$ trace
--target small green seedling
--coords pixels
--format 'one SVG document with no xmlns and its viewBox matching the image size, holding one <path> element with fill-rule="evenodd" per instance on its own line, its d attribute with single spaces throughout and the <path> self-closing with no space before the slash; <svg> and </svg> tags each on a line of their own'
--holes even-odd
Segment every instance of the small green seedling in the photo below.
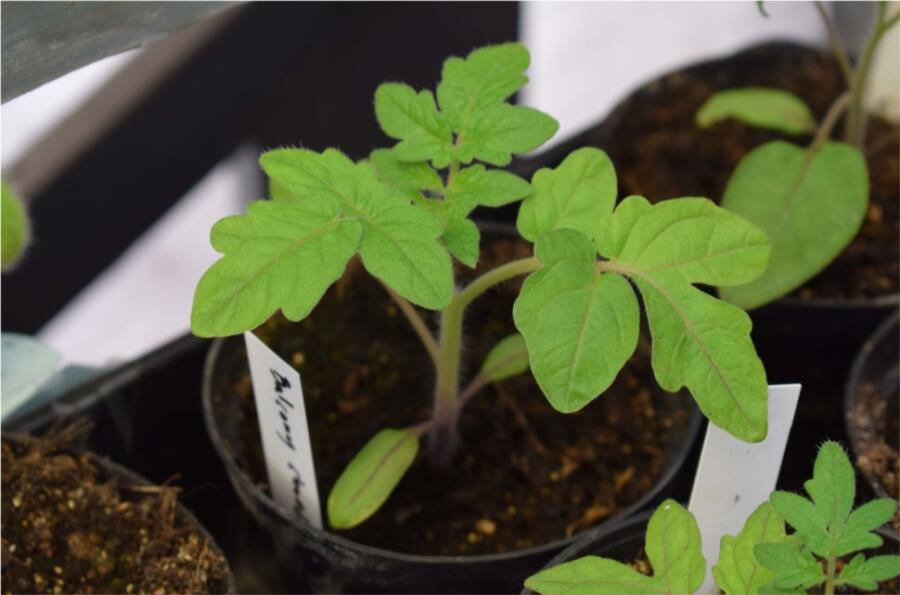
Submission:
<svg viewBox="0 0 900 595">
<path fill-rule="evenodd" d="M 2 222 L 2 246 L 0 246 L 0 261 L 2 261 L 2 270 L 9 270 L 20 258 L 28 244 L 30 235 L 30 227 L 26 212 L 20 200 L 13 193 L 4 179 L 2 185 L 2 213 L 0 213 L 0 222 Z"/>
<path fill-rule="evenodd" d="M 332 528 L 349 528 L 361 523 L 383 504 L 417 456 L 422 435 L 426 435 L 432 463 L 447 464 L 455 450 L 459 411 L 484 385 L 530 370 L 552 405 L 561 412 L 578 411 L 607 389 L 636 348 L 640 317 L 636 290 L 644 300 L 653 342 L 652 366 L 660 386 L 673 392 L 686 385 L 708 418 L 741 439 L 758 442 L 766 435 L 767 390 L 765 372 L 750 339 L 751 321 L 745 312 L 697 288 L 695 284 L 722 286 L 745 284 L 763 273 L 769 260 L 769 241 L 760 229 L 703 198 L 684 198 L 653 206 L 643 198 L 631 195 L 617 205 L 616 171 L 604 152 L 589 147 L 572 152 L 556 169 L 541 169 L 530 182 L 495 167 L 509 164 L 513 154 L 535 149 L 555 133 L 557 122 L 535 109 L 511 105 L 506 100 L 527 82 L 528 50 L 516 43 L 483 48 L 445 62 L 436 95 L 398 83 L 383 83 L 375 93 L 375 113 L 384 132 L 398 141 L 392 148 L 374 150 L 368 160 L 355 163 L 337 150 L 276 149 L 259 159 L 270 179 L 272 200 L 252 202 L 245 216 L 226 217 L 213 226 L 211 244 L 224 256 L 205 273 L 196 290 L 191 329 L 200 336 L 225 336 L 255 328 L 279 309 L 292 322 L 308 315 L 354 255 L 383 284 L 419 336 L 434 365 L 436 375 L 432 418 L 408 429 L 383 429 L 368 442 L 340 476 L 328 497 L 327 512 Z M 469 304 L 497 284 L 528 274 L 511 314 L 520 333 L 499 341 L 466 387 L 460 388 L 463 317 Z M 522 200 L 516 226 L 524 239 L 534 242 L 534 255 L 490 269 L 464 287 L 457 288 L 450 256 L 473 268 L 480 254 L 480 232 L 469 216 L 476 207 L 498 207 Z M 436 338 L 415 306 L 439 311 L 439 332 Z"/>
<path fill-rule="evenodd" d="M 844 451 L 837 443 L 827 442 L 821 448 L 816 459 L 813 479 L 805 483 L 813 501 L 785 492 L 776 491 L 748 517 L 742 530 L 736 536 L 726 535 L 721 539 L 718 563 L 710 570 L 718 586 L 727 595 L 752 595 L 764 593 L 804 593 L 809 589 L 825 584 L 825 594 L 832 595 L 837 586 L 851 586 L 867 591 L 875 591 L 879 583 L 900 575 L 900 555 L 881 555 L 868 558 L 858 553 L 837 573 L 838 560 L 860 550 L 880 547 L 883 539 L 871 531 L 887 522 L 894 514 L 898 503 L 891 499 L 874 500 L 851 512 L 854 499 L 855 481 L 854 471 Z M 562 594 L 679 594 L 696 592 L 702 585 L 706 567 L 701 548 L 700 533 L 694 516 L 672 500 L 666 500 L 654 513 L 649 522 L 645 540 L 645 551 L 655 574 L 648 576 L 621 562 L 595 556 L 587 556 L 540 572 L 526 580 L 526 587 L 545 595 Z M 786 534 L 785 521 L 797 531 L 791 535 Z"/>
<path fill-rule="evenodd" d="M 838 36 L 832 35 L 832 43 L 848 88 L 833 104 L 821 123 L 817 124 L 809 107 L 800 99 L 785 91 L 767 88 L 747 88 L 726 90 L 712 95 L 696 114 L 697 125 L 705 128 L 725 118 L 734 118 L 753 126 L 773 129 L 789 135 L 814 135 L 810 144 L 804 148 L 781 140 L 769 142 L 748 153 L 738 165 L 728 183 L 721 201 L 722 206 L 761 227 L 772 240 L 772 261 L 766 273 L 749 284 L 720 289 L 721 298 L 748 309 L 761 306 L 793 291 L 824 269 L 855 237 L 863 223 L 868 207 L 868 173 L 862 152 L 865 135 L 865 92 L 874 54 L 885 33 L 900 20 L 900 11 L 888 18 L 885 2 L 879 2 L 876 22 L 858 65 L 853 69 Z M 829 139 L 844 111 L 846 115 L 843 143 Z M 817 1 L 816 6 L 830 32 L 834 29 L 825 9 Z"/>
</svg>

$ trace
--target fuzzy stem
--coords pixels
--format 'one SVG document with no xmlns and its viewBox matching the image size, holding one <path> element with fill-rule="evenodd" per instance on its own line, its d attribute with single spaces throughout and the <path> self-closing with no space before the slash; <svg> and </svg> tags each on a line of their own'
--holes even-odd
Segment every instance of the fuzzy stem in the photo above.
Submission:
<svg viewBox="0 0 900 595">
<path fill-rule="evenodd" d="M 447 464 L 455 449 L 457 437 L 456 423 L 460 407 L 459 382 L 462 335 L 462 322 L 465 309 L 471 302 L 490 288 L 514 277 L 534 271 L 540 267 L 540 263 L 536 257 L 530 257 L 504 264 L 482 275 L 457 294 L 441 314 L 439 346 L 439 357 L 434 398 L 433 418 L 434 422 L 430 429 L 430 448 L 433 461 L 438 464 Z"/>
<path fill-rule="evenodd" d="M 837 61 L 848 88 L 852 85 L 853 77 L 853 72 L 846 48 L 836 30 L 834 24 L 823 3 L 817 0 L 814 5 L 824 24 L 827 30 L 832 51 Z"/>
<path fill-rule="evenodd" d="M 831 106 L 822 121 L 809 147 L 810 153 L 814 153 L 830 138 L 831 134 L 839 119 L 847 109 L 852 99 L 850 92 L 844 92 Z"/>
<path fill-rule="evenodd" d="M 390 287 L 382 281 L 382 285 L 404 315 L 420 339 L 429 355 L 434 365 L 437 366 L 439 359 L 439 348 L 437 342 L 424 321 L 411 303 L 397 293 Z"/>
<path fill-rule="evenodd" d="M 836 557 L 834 554 L 834 548 L 828 556 L 827 563 L 826 576 L 825 595 L 834 595 L 835 587 Z"/>
<path fill-rule="evenodd" d="M 885 33 L 897 23 L 900 13 L 896 14 L 885 20 L 886 8 L 885 2 L 878 2 L 876 22 L 867 41 L 850 89 L 852 97 L 845 132 L 845 141 L 854 145 L 863 151 L 865 138 L 865 107 L 864 102 L 869 73 L 877 47 Z"/>
</svg>

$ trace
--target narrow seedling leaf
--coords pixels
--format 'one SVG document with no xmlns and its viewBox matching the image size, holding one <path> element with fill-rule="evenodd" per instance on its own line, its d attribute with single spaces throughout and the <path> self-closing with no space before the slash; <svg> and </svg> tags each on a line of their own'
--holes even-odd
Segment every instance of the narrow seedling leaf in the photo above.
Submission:
<svg viewBox="0 0 900 595">
<path fill-rule="evenodd" d="M 352 219 L 345 219 L 334 203 L 289 201 L 257 201 L 249 205 L 245 216 L 231 216 L 218 221 L 210 233 L 213 247 L 225 255 L 203 275 L 196 289 L 191 317 L 191 328 L 200 337 L 226 336 L 240 333 L 260 325 L 280 309 L 289 320 L 297 321 L 308 315 L 330 285 L 340 277 L 348 261 L 358 248 L 362 232 L 362 224 Z"/>
<path fill-rule="evenodd" d="M 761 588 L 774 580 L 775 572 L 761 566 L 756 560 L 754 554 L 754 546 L 763 543 L 783 543 L 786 538 L 784 521 L 769 502 L 765 502 L 750 515 L 740 533 L 735 536 L 727 535 L 722 537 L 718 562 L 711 570 L 717 584 L 726 595 L 749 595 L 759 593 Z"/>
<path fill-rule="evenodd" d="M 682 594 L 695 592 L 701 585 L 705 575 L 706 561 L 702 554 L 699 528 L 694 517 L 674 500 L 666 500 L 655 511 L 649 522 L 645 539 L 645 549 L 653 570 L 653 575 L 649 577 L 618 561 L 592 556 L 579 559 L 545 570 L 529 578 L 524 585 L 529 588 L 544 595 L 565 594 Z"/>
<path fill-rule="evenodd" d="M 361 523 L 377 511 L 390 495 L 414 461 L 419 448 L 419 438 L 415 429 L 398 430 L 394 429 L 384 429 L 375 435 L 357 454 L 344 470 L 330 492 L 327 504 L 327 512 L 330 525 L 336 529 L 349 529 Z"/>
<path fill-rule="evenodd" d="M 867 591 L 875 591 L 878 587 L 880 582 L 890 580 L 900 575 L 900 556 L 894 555 L 880 555 L 867 559 L 860 553 L 852 559 L 841 571 L 836 581 L 836 585 L 849 585 Z"/>
<path fill-rule="evenodd" d="M 816 150 L 804 149 L 782 141 L 775 141 L 759 146 L 742 159 L 728 183 L 721 205 L 760 227 L 772 241 L 772 258 L 766 273 L 749 284 L 719 290 L 723 299 L 747 309 L 763 305 L 794 290 L 813 277 L 833 260 L 858 232 L 866 213 L 868 198 L 868 180 L 864 159 L 856 148 L 840 142 L 827 142 Z"/>
<path fill-rule="evenodd" d="M 779 89 L 759 87 L 748 87 L 717 92 L 707 100 L 696 114 L 696 122 L 698 126 L 705 128 L 725 119 L 733 118 L 755 127 L 772 129 L 789 134 L 807 134 L 815 131 L 816 121 L 810 109 L 803 100 L 788 92 Z"/>
<path fill-rule="evenodd" d="M 0 212 L 0 221 L 2 221 L 2 246 L 0 246 L 0 261 L 2 261 L 2 269 L 7 270 L 18 260 L 28 243 L 30 235 L 30 227 L 24 207 L 17 197 L 15 197 L 5 179 L 2 183 L 2 212 Z"/>
<path fill-rule="evenodd" d="M 497 382 L 523 373 L 528 370 L 529 358 L 524 338 L 521 334 L 515 333 L 504 338 L 493 347 L 483 362 L 479 375 L 489 382 Z"/>
<path fill-rule="evenodd" d="M 515 324 L 526 340 L 534 376 L 553 407 L 562 412 L 573 412 L 582 408 L 610 385 L 636 347 L 639 325 L 639 310 L 635 295 L 627 280 L 618 274 L 600 273 L 595 269 L 596 252 L 590 239 L 582 233 L 569 229 L 551 231 L 538 239 L 534 250 L 544 267 L 527 278 L 514 305 L 513 314 Z"/>
<path fill-rule="evenodd" d="M 451 156 L 452 133 L 443 116 L 438 111 L 431 91 L 425 90 L 417 92 L 407 85 L 399 83 L 384 83 L 377 88 L 375 95 L 375 110 L 377 119 L 383 131 L 389 136 L 400 141 L 393 149 L 398 158 L 405 161 L 432 161 L 436 167 L 445 167 L 449 164 Z"/>
<path fill-rule="evenodd" d="M 617 191 L 616 173 L 612 164 L 605 152 L 595 148 L 583 148 L 570 153 L 556 169 L 542 168 L 532 178 L 532 194 L 525 199 L 520 207 L 517 222 L 518 231 L 526 239 L 534 241 L 543 234 L 554 229 L 573 229 L 583 233 L 592 239 L 598 237 L 600 225 L 613 212 Z"/>
<path fill-rule="evenodd" d="M 821 583 L 825 580 L 821 565 L 810 553 L 791 544 L 784 543 L 778 544 L 759 544 L 755 546 L 754 553 L 757 561 L 765 568 L 775 573 L 776 578 L 773 582 L 777 587 L 789 589 L 798 587 L 807 589 Z"/>
</svg>

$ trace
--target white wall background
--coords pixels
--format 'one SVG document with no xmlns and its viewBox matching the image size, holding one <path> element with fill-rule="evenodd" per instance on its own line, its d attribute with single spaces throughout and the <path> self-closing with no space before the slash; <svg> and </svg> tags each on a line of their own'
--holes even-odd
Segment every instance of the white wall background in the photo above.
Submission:
<svg viewBox="0 0 900 595">
<path fill-rule="evenodd" d="M 761 17 L 754 2 L 687 3 L 681 2 L 527 2 L 522 9 L 522 37 L 532 51 L 533 63 L 524 101 L 556 116 L 562 124 L 558 140 L 603 116 L 621 97 L 646 80 L 681 65 L 736 50 L 761 39 L 786 38 L 824 44 L 824 32 L 810 3 L 766 2 L 770 18 Z M 195 283 L 216 256 L 208 244 L 208 229 L 217 218 L 240 210 L 241 201 L 253 194 L 246 182 L 255 178 L 255 155 L 248 149 L 223 162 L 43 329 L 39 335 L 62 353 L 65 362 L 102 365 L 136 356 L 188 330 L 191 299 Z M 43 133 L 82 102 L 130 58 L 122 54 L 81 69 L 1 106 L 2 165 L 9 166 Z"/>
</svg>

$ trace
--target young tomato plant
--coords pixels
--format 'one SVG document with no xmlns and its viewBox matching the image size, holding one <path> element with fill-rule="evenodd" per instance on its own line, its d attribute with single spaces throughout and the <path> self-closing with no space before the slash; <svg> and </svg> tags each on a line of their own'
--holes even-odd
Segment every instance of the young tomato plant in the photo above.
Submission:
<svg viewBox="0 0 900 595">
<path fill-rule="evenodd" d="M 373 514 L 385 501 L 415 459 L 425 436 L 433 465 L 447 464 L 455 450 L 459 410 L 484 386 L 530 369 L 552 405 L 561 412 L 578 411 L 605 390 L 636 348 L 640 316 L 636 291 L 643 297 L 653 341 L 652 367 L 660 385 L 671 392 L 687 386 L 707 417 L 740 438 L 756 442 L 766 436 L 766 376 L 749 336 L 751 324 L 745 312 L 695 287 L 696 283 L 724 286 L 747 283 L 764 272 L 771 248 L 763 231 L 703 198 L 678 199 L 654 206 L 639 196 L 628 197 L 616 206 L 616 174 L 605 153 L 592 147 L 574 151 L 556 168 L 537 171 L 530 183 L 506 171 L 486 166 L 507 166 L 513 154 L 537 148 L 554 134 L 557 122 L 535 109 L 511 105 L 505 101 L 527 81 L 528 52 L 518 43 L 477 49 L 467 57 L 446 60 L 436 95 L 397 83 L 382 84 L 375 93 L 375 115 L 386 133 L 398 141 L 392 148 L 375 150 L 367 160 L 355 163 L 336 150 L 277 149 L 264 154 L 260 161 L 271 182 L 272 200 L 251 203 L 245 216 L 226 217 L 212 228 L 212 246 L 225 255 L 199 280 L 194 303 L 191 328 L 200 336 L 230 335 L 252 329 L 280 309 L 290 321 L 305 318 L 355 254 L 384 286 L 418 334 L 435 367 L 432 418 L 408 428 L 381 430 L 364 446 L 339 477 L 328 498 L 327 513 L 332 528 L 352 528 Z M 466 387 L 460 387 L 463 319 L 468 304 L 501 282 L 527 274 L 511 314 L 519 333 L 499 341 Z M 473 268 L 479 259 L 480 233 L 470 216 L 475 207 L 497 207 L 522 200 L 516 225 L 522 237 L 534 243 L 534 256 L 502 264 L 457 289 L 450 256 Z M 440 311 L 436 337 L 414 306 Z"/>
<path fill-rule="evenodd" d="M 745 308 L 761 306 L 793 291 L 824 269 L 854 238 L 862 225 L 868 206 L 868 174 L 863 153 L 865 133 L 865 94 L 873 57 L 885 33 L 899 21 L 900 12 L 888 17 L 886 2 L 878 2 L 876 22 L 857 66 L 853 67 L 823 6 L 816 1 L 815 5 L 832 35 L 832 45 L 848 88 L 834 103 L 818 126 L 810 110 L 802 100 L 785 91 L 767 88 L 747 88 L 722 91 L 711 96 L 695 115 L 698 125 L 705 128 L 725 118 L 735 118 L 753 126 L 768 128 L 792 135 L 814 134 L 809 146 L 802 147 L 780 140 L 767 143 L 748 153 L 737 166 L 726 187 L 720 205 L 761 227 L 772 240 L 772 261 L 766 273 L 750 283 L 720 290 L 723 299 Z M 843 142 L 830 140 L 833 129 L 846 111 Z"/>
<path fill-rule="evenodd" d="M 874 500 L 851 512 L 854 499 L 855 479 L 853 469 L 843 450 L 837 443 L 827 442 L 821 448 L 816 459 L 813 479 L 805 483 L 813 501 L 785 492 L 775 492 L 749 516 L 738 536 L 725 535 L 721 540 L 718 563 L 710 570 L 718 586 L 725 595 L 754 595 L 760 593 L 801 593 L 825 583 L 825 593 L 832 595 L 836 586 L 851 586 L 867 591 L 875 590 L 879 583 L 900 575 L 900 555 L 879 555 L 867 559 L 858 553 L 837 573 L 837 560 L 852 553 L 881 546 L 882 538 L 871 531 L 887 522 L 896 510 L 897 502 L 891 499 Z M 648 576 L 621 562 L 595 556 L 586 556 L 540 572 L 526 580 L 526 587 L 545 595 L 589 593 L 594 594 L 650 593 L 671 594 L 694 593 L 702 586 L 707 563 L 702 554 L 700 533 L 694 516 L 672 500 L 666 500 L 654 513 L 649 522 L 645 539 L 645 550 L 654 574 Z M 785 519 L 797 531 L 792 535 L 786 535 Z M 823 559 L 825 566 L 817 559 L 814 554 Z"/>
</svg>

